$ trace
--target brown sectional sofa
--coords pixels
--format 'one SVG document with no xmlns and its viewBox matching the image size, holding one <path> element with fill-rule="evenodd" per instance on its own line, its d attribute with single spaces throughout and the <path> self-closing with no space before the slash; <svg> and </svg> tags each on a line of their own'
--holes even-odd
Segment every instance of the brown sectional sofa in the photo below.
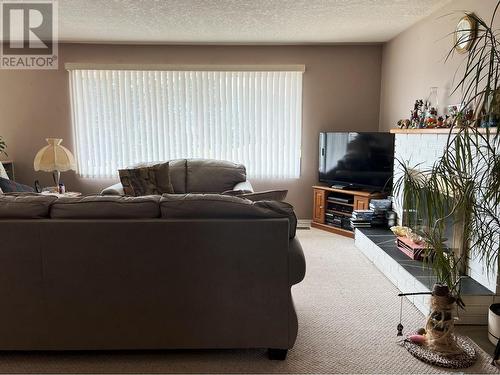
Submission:
<svg viewBox="0 0 500 375">
<path fill-rule="evenodd" d="M 270 348 L 271 357 L 284 359 L 287 349 L 293 347 L 297 335 L 298 325 L 290 288 L 304 279 L 305 261 L 299 241 L 295 236 L 295 216 L 291 207 L 285 203 L 268 201 L 254 202 L 235 197 L 215 195 L 172 195 L 139 197 L 95 196 L 74 198 L 28 195 L 0 195 L 0 294 L 2 301 L 0 312 L 0 350 L 86 350 L 119 349 Z"/>
</svg>

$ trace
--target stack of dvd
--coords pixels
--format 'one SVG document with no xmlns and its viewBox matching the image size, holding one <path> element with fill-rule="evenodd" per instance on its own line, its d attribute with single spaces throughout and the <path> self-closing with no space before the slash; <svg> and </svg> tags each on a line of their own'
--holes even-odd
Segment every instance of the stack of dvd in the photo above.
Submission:
<svg viewBox="0 0 500 375">
<path fill-rule="evenodd" d="M 337 227 L 342 227 L 342 216 L 337 214 L 332 210 L 326 210 L 325 215 L 325 220 L 326 224 Z"/>
<path fill-rule="evenodd" d="M 383 226 L 387 226 L 388 222 L 387 218 L 392 206 L 392 203 L 390 199 L 374 199 L 370 201 L 369 210 L 354 210 L 352 214 L 351 222 L 352 227 L 357 228 L 365 228 Z"/>
<path fill-rule="evenodd" d="M 392 201 L 389 199 L 374 199 L 370 201 L 369 208 L 373 211 L 373 215 L 371 223 L 372 226 L 388 226 L 388 213 L 391 209 L 392 205 Z"/>
<path fill-rule="evenodd" d="M 367 228 L 371 227 L 371 224 L 373 216 L 373 211 L 371 210 L 354 210 L 352 214 L 350 222 L 352 227 L 355 228 Z"/>
</svg>

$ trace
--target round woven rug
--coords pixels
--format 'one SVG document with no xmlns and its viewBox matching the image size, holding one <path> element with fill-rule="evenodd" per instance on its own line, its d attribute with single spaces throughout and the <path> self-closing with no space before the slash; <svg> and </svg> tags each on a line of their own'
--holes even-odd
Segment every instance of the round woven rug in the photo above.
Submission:
<svg viewBox="0 0 500 375">
<path fill-rule="evenodd" d="M 455 335 L 458 346 L 463 350 L 463 353 L 455 355 L 442 355 L 433 351 L 426 347 L 412 342 L 408 340 L 405 340 L 402 345 L 415 357 L 422 361 L 432 365 L 440 366 L 441 367 L 457 369 L 470 367 L 476 362 L 476 352 L 473 345 L 469 339 L 463 336 Z"/>
</svg>

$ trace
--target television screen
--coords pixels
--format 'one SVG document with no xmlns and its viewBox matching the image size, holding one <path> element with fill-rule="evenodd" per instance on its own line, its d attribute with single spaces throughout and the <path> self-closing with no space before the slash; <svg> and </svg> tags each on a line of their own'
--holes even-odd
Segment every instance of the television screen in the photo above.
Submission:
<svg viewBox="0 0 500 375">
<path fill-rule="evenodd" d="M 341 185 L 347 188 L 365 188 L 373 190 L 386 191 L 392 189 L 392 181 L 394 157 L 394 134 L 386 133 L 364 132 L 328 132 L 320 134 L 319 161 L 319 181 L 334 185 Z"/>
</svg>

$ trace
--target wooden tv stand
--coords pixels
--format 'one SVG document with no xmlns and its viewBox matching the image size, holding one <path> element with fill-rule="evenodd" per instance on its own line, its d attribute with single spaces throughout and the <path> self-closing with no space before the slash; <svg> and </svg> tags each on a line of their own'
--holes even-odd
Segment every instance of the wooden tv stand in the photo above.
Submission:
<svg viewBox="0 0 500 375">
<path fill-rule="evenodd" d="M 344 190 L 321 186 L 313 186 L 313 217 L 311 225 L 313 227 L 348 237 L 354 238 L 354 234 L 353 230 L 343 228 L 334 226 L 327 223 L 327 214 L 333 214 L 337 217 L 342 217 L 346 220 L 350 220 L 352 210 L 362 210 L 369 209 L 369 203 L 371 199 L 385 198 L 387 194 L 381 193 L 372 193 L 364 191 L 348 190 Z M 332 202 L 333 197 L 345 199 L 345 202 L 338 201 Z"/>
</svg>

